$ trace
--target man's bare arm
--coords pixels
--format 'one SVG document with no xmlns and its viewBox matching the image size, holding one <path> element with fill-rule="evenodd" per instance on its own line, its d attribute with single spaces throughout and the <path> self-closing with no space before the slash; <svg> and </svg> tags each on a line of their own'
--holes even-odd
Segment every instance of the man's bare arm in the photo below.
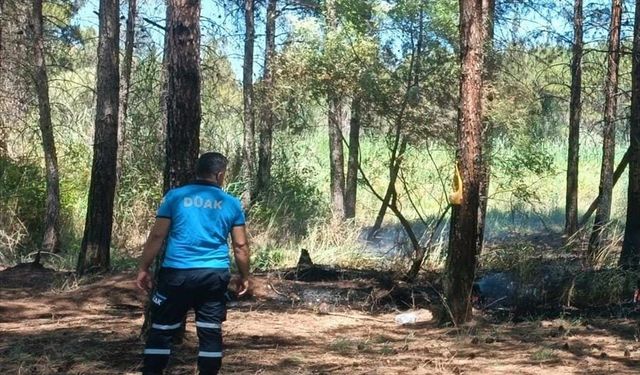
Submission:
<svg viewBox="0 0 640 375">
<path fill-rule="evenodd" d="M 149 273 L 149 269 L 153 261 L 159 252 L 168 233 L 171 225 L 171 220 L 166 218 L 158 218 L 151 230 L 143 249 L 143 253 L 140 260 L 138 276 L 137 277 L 136 283 L 139 288 L 148 291 L 152 286 L 152 281 Z"/>
<path fill-rule="evenodd" d="M 140 262 L 140 269 L 148 270 L 156 256 L 157 256 L 168 233 L 171 224 L 171 220 L 166 218 L 158 218 L 151 230 L 148 238 L 144 246 L 143 253 Z"/>
<path fill-rule="evenodd" d="M 250 252 L 246 232 L 246 227 L 244 226 L 239 226 L 233 227 L 231 233 L 234 256 L 236 263 L 242 279 L 241 282 L 242 284 L 238 294 L 241 295 L 245 294 L 249 288 L 249 278 L 250 256 Z"/>
</svg>

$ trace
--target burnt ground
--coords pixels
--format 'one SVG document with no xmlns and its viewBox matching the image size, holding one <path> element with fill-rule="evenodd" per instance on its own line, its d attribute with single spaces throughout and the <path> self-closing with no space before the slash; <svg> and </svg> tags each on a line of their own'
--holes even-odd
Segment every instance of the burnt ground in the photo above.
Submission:
<svg viewBox="0 0 640 375">
<path fill-rule="evenodd" d="M 307 274 L 286 272 L 256 275 L 254 297 L 232 303 L 224 329 L 226 350 L 222 374 L 635 374 L 640 372 L 640 345 L 637 341 L 636 317 L 621 308 L 594 312 L 552 312 L 541 318 L 531 317 L 519 319 L 478 312 L 474 322 L 464 327 L 441 327 L 433 320 L 405 326 L 397 326 L 393 320 L 399 309 L 410 307 L 431 308 L 437 301 L 437 288 L 411 286 L 393 281 L 393 275 L 376 272 L 325 270 L 318 273 Z M 141 363 L 142 342 L 139 337 L 145 298 L 133 285 L 134 274 L 111 274 L 78 281 L 70 274 L 24 265 L 0 271 L 0 374 L 135 374 Z M 174 351 L 168 374 L 194 374 L 197 342 L 193 323 L 193 316 L 189 316 L 185 342 Z"/>
</svg>

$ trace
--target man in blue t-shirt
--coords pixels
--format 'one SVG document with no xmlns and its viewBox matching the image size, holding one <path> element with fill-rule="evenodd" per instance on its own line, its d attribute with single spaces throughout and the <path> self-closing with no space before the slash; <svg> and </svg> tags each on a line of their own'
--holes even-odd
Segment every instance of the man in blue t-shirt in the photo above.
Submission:
<svg viewBox="0 0 640 375">
<path fill-rule="evenodd" d="M 157 218 L 144 248 L 136 282 L 139 288 L 148 292 L 153 286 L 149 268 L 166 240 L 166 252 L 159 274 L 158 284 L 151 303 L 151 326 L 144 351 L 143 375 L 162 374 L 170 355 L 172 337 L 180 327 L 188 310 L 194 308 L 196 316 L 196 326 L 199 339 L 198 369 L 201 375 L 217 374 L 221 366 L 222 352 L 222 323 L 226 317 L 225 294 L 230 280 L 228 239 L 231 234 L 235 260 L 241 277 L 237 286 L 238 295 L 244 295 L 249 289 L 249 250 L 246 233 L 244 215 L 240 201 L 222 190 L 228 160 L 220 153 L 205 153 L 198 160 L 196 168 L 197 180 L 193 183 L 171 190 L 165 195 L 157 212 Z"/>
</svg>

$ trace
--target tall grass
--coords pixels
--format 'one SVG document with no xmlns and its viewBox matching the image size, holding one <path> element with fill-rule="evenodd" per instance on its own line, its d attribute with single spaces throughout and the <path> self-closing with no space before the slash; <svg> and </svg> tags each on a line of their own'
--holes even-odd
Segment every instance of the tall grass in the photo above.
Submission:
<svg viewBox="0 0 640 375">
<path fill-rule="evenodd" d="M 301 135 L 285 131 L 278 132 L 276 139 L 276 157 L 274 167 L 274 180 L 277 186 L 265 201 L 258 202 L 250 213 L 250 228 L 259 269 L 295 265 L 301 247 L 309 250 L 315 262 L 353 266 L 390 265 L 389 256 L 403 254 L 402 248 L 403 236 L 392 213 L 388 212 L 384 222 L 388 245 L 372 244 L 362 240 L 362 232 L 373 223 L 381 203 L 362 181 L 358 187 L 357 214 L 356 219 L 339 227 L 332 227 L 328 222 L 329 188 L 328 139 L 323 126 Z M 564 222 L 564 207 L 566 176 L 566 148 L 564 144 L 546 143 L 537 146 L 552 160 L 550 169 L 541 174 L 526 173 L 515 180 L 498 167 L 493 168 L 486 233 L 486 240 L 494 242 L 513 237 L 541 233 L 561 233 Z M 406 217 L 413 221 L 419 234 L 435 220 L 446 206 L 453 169 L 454 150 L 445 145 L 414 142 L 407 150 L 403 160 L 402 180 L 398 181 L 399 205 Z M 123 183 L 125 189 L 119 191 L 114 236 L 114 259 L 123 259 L 136 255 L 145 238 L 160 196 L 159 168 L 142 176 L 144 165 L 136 165 Z M 67 251 L 73 254 L 77 249 L 84 224 L 88 178 L 87 160 L 89 145 L 84 135 L 77 135 L 61 150 L 62 188 Z M 378 194 L 383 194 L 387 186 L 389 150 L 384 139 L 367 133 L 362 136 L 361 147 L 362 169 Z M 582 142 L 579 182 L 579 209 L 583 213 L 598 194 L 601 152 L 598 139 L 584 138 Z M 5 241 L 0 243 L 0 261 L 5 264 L 18 262 L 25 251 L 11 241 L 24 243 L 25 232 L 13 220 L 14 229 L 9 229 L 6 219 L 2 228 Z M 625 173 L 614 189 L 612 215 L 614 227 L 624 221 L 627 177 Z M 430 250 L 427 264 L 432 267 L 441 267 L 446 246 L 448 225 L 445 221 Z M 527 152 L 504 144 L 497 144 L 494 158 L 508 158 L 519 152 Z M 522 186 L 530 193 L 525 199 L 509 186 L 508 181 Z M 625 145 L 617 149 L 617 161 L 625 150 Z M 601 255 L 602 263 L 610 262 L 611 255 Z M 617 244 L 614 240 L 608 248 L 610 254 Z M 230 151 L 235 145 L 226 144 Z M 69 265 L 70 261 L 60 262 Z"/>
</svg>

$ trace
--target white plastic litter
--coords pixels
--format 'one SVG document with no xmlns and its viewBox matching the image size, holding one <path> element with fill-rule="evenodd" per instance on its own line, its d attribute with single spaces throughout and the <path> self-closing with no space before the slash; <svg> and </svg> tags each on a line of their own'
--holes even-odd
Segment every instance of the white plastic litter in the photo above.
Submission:
<svg viewBox="0 0 640 375">
<path fill-rule="evenodd" d="M 396 314 L 395 320 L 396 324 L 400 325 L 413 324 L 417 322 L 417 316 L 415 313 L 411 312 L 406 312 L 408 313 L 404 313 L 397 315 Z"/>
<path fill-rule="evenodd" d="M 396 324 L 401 325 L 405 325 L 412 324 L 429 321 L 433 319 L 433 315 L 431 311 L 424 309 L 417 310 L 412 310 L 399 314 L 395 316 L 395 320 Z"/>
</svg>

